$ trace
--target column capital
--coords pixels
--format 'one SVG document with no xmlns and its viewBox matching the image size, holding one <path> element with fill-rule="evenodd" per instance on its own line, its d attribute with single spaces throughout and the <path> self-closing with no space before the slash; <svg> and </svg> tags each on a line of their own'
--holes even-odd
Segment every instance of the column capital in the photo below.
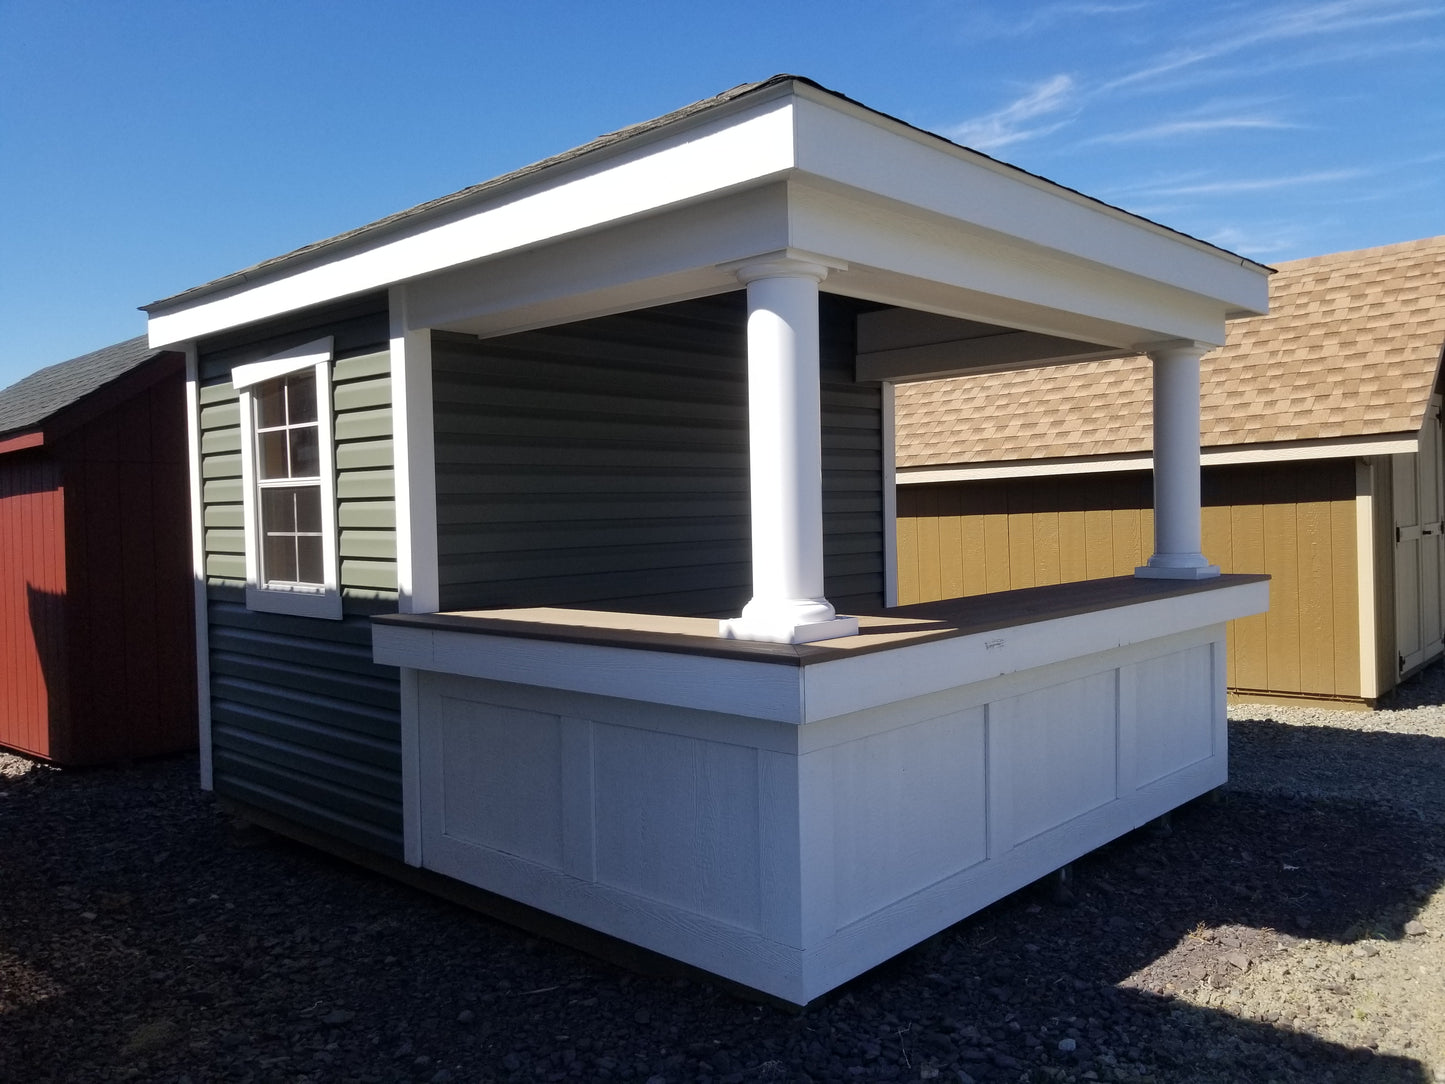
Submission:
<svg viewBox="0 0 1445 1084">
<path fill-rule="evenodd" d="M 831 271 L 846 270 L 848 265 L 844 261 L 810 252 L 791 248 L 785 248 L 717 265 L 722 270 L 735 274 L 741 283 L 747 284 L 758 279 L 776 277 L 806 277 L 820 283 Z"/>
<path fill-rule="evenodd" d="M 1198 359 L 1218 345 L 1196 340 L 1184 340 L 1180 339 L 1144 344 L 1138 348 L 1141 353 L 1146 353 L 1152 360 L 1165 360 L 1182 356 Z"/>
</svg>

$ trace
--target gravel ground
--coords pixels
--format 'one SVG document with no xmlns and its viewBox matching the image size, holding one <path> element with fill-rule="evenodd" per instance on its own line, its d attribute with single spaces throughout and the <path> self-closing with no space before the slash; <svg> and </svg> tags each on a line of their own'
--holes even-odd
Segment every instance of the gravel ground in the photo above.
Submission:
<svg viewBox="0 0 1445 1084">
<path fill-rule="evenodd" d="M 1068 887 L 1048 881 L 1002 901 L 799 1012 L 746 1001 L 704 978 L 632 974 L 262 832 L 238 830 L 197 787 L 193 757 L 94 771 L 59 771 L 0 754 L 0 1081 L 234 1082 L 619 1080 L 650 1084 L 879 1080 L 1305 1082 L 1445 1082 L 1445 672 L 1436 665 L 1405 689 L 1389 710 L 1365 713 L 1249 707 L 1231 709 L 1233 782 L 1222 798 L 1201 801 L 1076 863 Z"/>
</svg>

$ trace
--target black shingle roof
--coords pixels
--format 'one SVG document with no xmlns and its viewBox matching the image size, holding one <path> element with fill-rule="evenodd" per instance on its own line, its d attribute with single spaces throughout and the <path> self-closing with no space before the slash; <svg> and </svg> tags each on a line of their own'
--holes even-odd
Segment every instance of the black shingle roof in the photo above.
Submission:
<svg viewBox="0 0 1445 1084">
<path fill-rule="evenodd" d="M 62 410 L 161 353 L 148 347 L 147 337 L 143 335 L 37 371 L 0 391 L 0 436 L 17 431 L 32 429 Z"/>
</svg>

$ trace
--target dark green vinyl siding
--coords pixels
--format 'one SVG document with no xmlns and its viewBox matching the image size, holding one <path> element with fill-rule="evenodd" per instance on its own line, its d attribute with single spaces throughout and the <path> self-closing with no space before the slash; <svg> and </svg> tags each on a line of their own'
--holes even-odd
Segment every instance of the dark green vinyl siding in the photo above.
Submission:
<svg viewBox="0 0 1445 1084">
<path fill-rule="evenodd" d="M 325 833 L 399 858 L 402 847 L 398 672 L 371 662 L 370 614 L 396 610 L 395 526 L 389 361 L 385 299 L 375 297 L 201 344 L 200 420 L 210 653 L 213 778 L 216 791 Z M 245 606 L 239 397 L 228 381 L 231 368 L 326 335 L 333 335 L 332 397 L 336 444 L 338 543 L 344 619 L 332 621 L 248 611 Z"/>
<path fill-rule="evenodd" d="M 397 857 L 401 852 L 401 792 L 398 683 L 395 670 L 372 663 L 369 617 L 350 614 L 341 621 L 324 621 L 247 611 L 239 591 L 213 587 L 209 604 L 213 773 L 215 790 L 319 830 Z"/>
<path fill-rule="evenodd" d="M 436 334 L 433 347 L 441 603 L 443 610 L 525 605 L 570 605 L 665 614 L 722 615 L 736 613 L 750 596 L 745 297 L 741 292 L 488 340 Z M 826 295 L 822 301 L 826 594 L 843 612 L 882 605 L 881 416 L 879 387 L 853 383 L 855 305 Z"/>
</svg>

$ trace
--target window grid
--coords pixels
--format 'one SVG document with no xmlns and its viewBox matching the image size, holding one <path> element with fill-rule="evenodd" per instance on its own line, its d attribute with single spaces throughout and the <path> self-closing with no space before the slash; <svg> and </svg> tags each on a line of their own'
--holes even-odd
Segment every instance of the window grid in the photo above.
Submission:
<svg viewBox="0 0 1445 1084">
<path fill-rule="evenodd" d="M 316 382 L 314 373 L 296 373 L 258 386 L 254 401 L 262 582 L 269 585 L 324 586 L 324 557 L 319 446 L 319 422 L 316 406 Z"/>
</svg>

